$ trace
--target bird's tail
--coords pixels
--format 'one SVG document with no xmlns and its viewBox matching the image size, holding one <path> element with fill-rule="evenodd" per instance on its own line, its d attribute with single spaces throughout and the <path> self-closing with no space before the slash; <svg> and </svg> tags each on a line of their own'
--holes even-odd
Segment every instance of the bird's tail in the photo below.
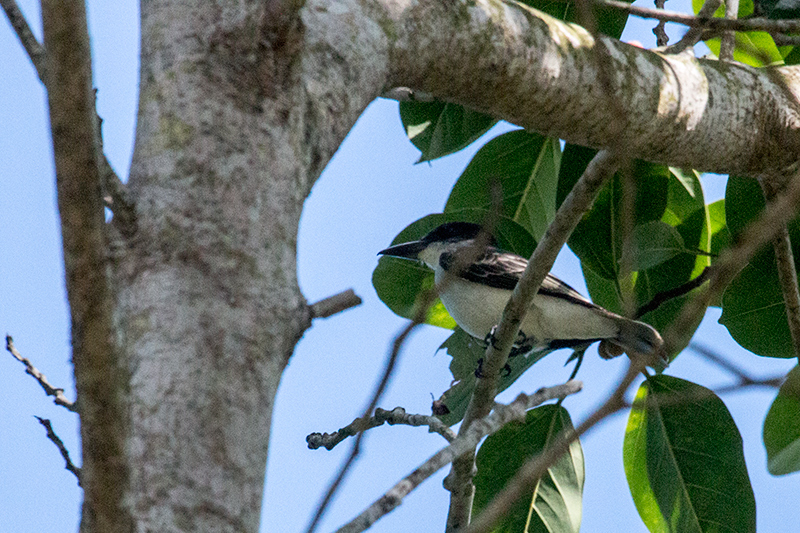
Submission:
<svg viewBox="0 0 800 533">
<path fill-rule="evenodd" d="M 616 317 L 619 332 L 616 337 L 602 341 L 598 349 L 601 356 L 607 359 L 626 353 L 630 356 L 643 356 L 651 360 L 657 365 L 667 367 L 666 355 L 663 351 L 664 342 L 658 331 L 648 324 L 622 317 Z"/>
</svg>

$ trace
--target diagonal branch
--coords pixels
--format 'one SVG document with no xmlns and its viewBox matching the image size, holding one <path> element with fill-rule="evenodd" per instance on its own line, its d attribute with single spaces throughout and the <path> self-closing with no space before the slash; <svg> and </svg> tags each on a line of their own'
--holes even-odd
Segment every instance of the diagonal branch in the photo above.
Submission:
<svg viewBox="0 0 800 533">
<path fill-rule="evenodd" d="M 36 71 L 39 78 L 45 86 L 47 85 L 46 56 L 46 52 L 44 48 L 38 41 L 33 34 L 23 14 L 19 8 L 15 0 L 0 0 L 0 4 L 28 55 Z"/>
<path fill-rule="evenodd" d="M 101 164 L 102 185 L 104 190 L 105 206 L 115 214 L 114 223 L 121 231 L 124 236 L 131 236 L 135 231 L 136 225 L 134 207 L 127 188 L 113 169 L 103 154 Z M 40 80 L 49 92 L 50 87 L 47 75 L 47 51 L 36 39 L 15 0 L 0 0 L 0 4 L 28 55 L 35 69 Z M 102 140 L 99 128 L 96 133 L 95 142 L 102 152 Z"/>
<path fill-rule="evenodd" d="M 542 282 L 551 268 L 559 252 L 585 212 L 590 208 L 603 185 L 614 173 L 618 166 L 618 160 L 609 152 L 599 152 L 590 163 L 581 177 L 560 207 L 542 239 L 538 244 L 502 315 L 496 331 L 496 343 L 488 347 L 484 358 L 483 377 L 478 379 L 458 435 L 467 431 L 472 422 L 487 415 L 492 406 L 501 370 L 507 362 L 507 357 L 525 314 L 530 306 Z M 465 527 L 468 523 L 474 489 L 472 481 L 475 453 L 474 448 L 455 460 L 445 485 L 451 492 L 451 507 L 448 519 L 448 531 Z"/>
<path fill-rule="evenodd" d="M 366 509 L 357 517 L 337 531 L 337 533 L 356 533 L 365 530 L 402 503 L 403 498 L 434 473 L 451 462 L 454 458 L 475 447 L 483 437 L 495 432 L 511 421 L 524 419 L 526 411 L 551 399 L 562 398 L 580 391 L 583 383 L 576 381 L 570 381 L 562 385 L 541 389 L 532 395 L 521 394 L 509 405 L 497 405 L 493 412 L 470 426 L 469 430 L 462 433 L 450 444 L 435 454 L 398 483 Z"/>
<path fill-rule="evenodd" d="M 126 421 L 128 417 L 120 391 L 124 390 L 124 378 L 119 370 L 113 341 L 112 296 L 106 252 L 99 155 L 95 145 L 97 124 L 92 86 L 91 59 L 85 6 L 83 1 L 43 0 L 42 7 L 45 46 L 49 55 L 48 98 L 56 173 L 58 204 L 61 223 L 67 293 L 70 306 L 74 372 L 78 394 L 81 399 L 79 406 L 83 452 L 82 480 L 85 491 L 82 525 L 86 530 L 115 532 L 132 530 L 132 524 L 124 496 L 128 475 L 125 457 Z"/>
<path fill-rule="evenodd" d="M 76 413 L 77 409 L 76 403 L 68 400 L 64 394 L 64 389 L 55 387 L 49 382 L 45 375 L 32 364 L 30 360 L 22 356 L 19 351 L 15 348 L 12 337 L 6 334 L 6 350 L 16 359 L 25 365 L 27 374 L 31 375 L 40 385 L 48 396 L 54 396 L 54 403 Z"/>
<path fill-rule="evenodd" d="M 677 344 L 675 339 L 684 339 L 704 313 L 709 303 L 720 294 L 760 248 L 764 244 L 775 236 L 787 222 L 795 217 L 800 205 L 800 173 L 790 180 L 785 188 L 772 202 L 768 203 L 762 214 L 743 231 L 735 245 L 721 253 L 715 264 L 708 282 L 704 289 L 697 292 L 684 306 L 681 312 L 664 334 L 666 353 L 674 351 Z"/>
<path fill-rule="evenodd" d="M 788 323 L 795 355 L 800 360 L 800 293 L 793 251 L 787 224 L 783 224 L 773 239 L 773 244 L 779 281 L 782 290 Z M 773 180 L 764 178 L 759 180 L 768 203 L 773 202 L 778 190 Z"/>
</svg>

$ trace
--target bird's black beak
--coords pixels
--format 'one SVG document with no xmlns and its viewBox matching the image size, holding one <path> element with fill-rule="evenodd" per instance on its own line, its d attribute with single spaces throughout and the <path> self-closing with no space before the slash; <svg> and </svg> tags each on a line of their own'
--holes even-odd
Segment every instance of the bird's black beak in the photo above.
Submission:
<svg viewBox="0 0 800 533">
<path fill-rule="evenodd" d="M 399 244 L 380 251 L 377 255 L 386 255 L 396 257 L 418 260 L 418 254 L 427 247 L 427 244 L 422 241 L 413 241 L 407 243 Z"/>
</svg>

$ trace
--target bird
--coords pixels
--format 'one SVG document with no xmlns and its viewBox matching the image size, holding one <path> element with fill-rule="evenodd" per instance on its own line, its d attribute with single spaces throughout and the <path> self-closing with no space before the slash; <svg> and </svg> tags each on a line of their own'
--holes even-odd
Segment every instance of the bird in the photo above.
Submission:
<svg viewBox="0 0 800 533">
<path fill-rule="evenodd" d="M 487 342 L 493 340 L 494 330 L 507 303 L 528 264 L 528 259 L 499 248 L 495 237 L 482 232 L 481 225 L 467 222 L 447 222 L 437 227 L 418 240 L 395 245 L 381 251 L 377 254 L 422 262 L 432 270 L 442 303 L 459 327 L 472 337 Z M 534 351 L 585 347 L 597 341 L 602 341 L 598 351 L 603 358 L 610 358 L 626 353 L 630 356 L 643 356 L 651 360 L 661 359 L 663 340 L 657 330 L 645 323 L 618 315 L 595 304 L 552 274 L 548 273 L 522 322 L 512 355 Z"/>
</svg>

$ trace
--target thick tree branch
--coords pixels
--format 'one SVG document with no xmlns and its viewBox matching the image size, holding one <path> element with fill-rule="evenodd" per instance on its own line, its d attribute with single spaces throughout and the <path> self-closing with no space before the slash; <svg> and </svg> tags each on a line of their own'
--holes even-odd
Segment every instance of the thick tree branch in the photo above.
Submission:
<svg viewBox="0 0 800 533">
<path fill-rule="evenodd" d="M 129 531 L 133 529 L 123 497 L 128 477 L 124 456 L 127 413 L 121 400 L 125 382 L 120 374 L 115 357 L 111 293 L 105 241 L 100 169 L 95 142 L 97 138 L 89 40 L 84 2 L 79 1 L 44 0 L 42 6 L 45 46 L 48 51 L 48 97 L 65 265 L 67 293 L 71 311 L 73 358 L 76 387 L 80 398 L 81 436 L 83 447 L 82 481 L 85 491 L 82 526 L 98 531 Z"/>
<path fill-rule="evenodd" d="M 13 344 L 13 340 L 10 335 L 6 335 L 6 350 L 16 359 L 25 365 L 27 374 L 31 375 L 40 385 L 48 396 L 54 396 L 54 403 L 74 412 L 78 412 L 75 402 L 69 401 L 64 394 L 64 389 L 55 387 L 49 382 L 45 375 L 34 366 L 29 359 L 23 357 Z"/>
<path fill-rule="evenodd" d="M 337 531 L 337 533 L 355 533 L 366 530 L 379 519 L 390 512 L 402 503 L 403 498 L 434 473 L 451 462 L 454 458 L 475 447 L 482 438 L 497 431 L 509 422 L 524 419 L 526 411 L 551 399 L 562 398 L 580 391 L 583 383 L 576 381 L 571 381 L 562 385 L 541 389 L 531 396 L 520 394 L 511 404 L 505 405 L 498 404 L 492 413 L 472 424 L 468 430 L 461 434 L 449 445 L 432 456 L 378 499 L 357 517 Z"/>
<path fill-rule="evenodd" d="M 551 268 L 559 252 L 585 212 L 590 208 L 603 185 L 614 173 L 618 166 L 618 160 L 608 152 L 600 152 L 591 162 L 557 212 L 553 221 L 535 250 L 501 317 L 496 333 L 496 343 L 487 348 L 483 365 L 483 377 L 478 379 L 458 435 L 467 431 L 473 421 L 484 417 L 490 410 L 495 396 L 500 373 L 506 362 L 512 344 L 517 335 L 520 325 L 542 282 Z M 474 449 L 455 460 L 447 480 L 447 487 L 451 492 L 451 502 L 447 528 L 450 531 L 465 527 L 468 523 L 474 489 L 472 483 L 475 453 Z"/>
<path fill-rule="evenodd" d="M 497 116 L 517 125 L 588 147 L 612 148 L 616 142 L 627 147 L 628 153 L 645 160 L 704 171 L 758 176 L 772 172 L 786 173 L 800 151 L 800 67 L 758 68 L 698 59 L 689 54 L 670 55 L 638 48 L 601 35 L 596 40 L 580 27 L 564 24 L 522 4 L 495 0 L 478 0 L 463 10 L 445 2 L 419 3 L 384 0 L 385 11 L 380 23 L 394 38 L 388 41 L 388 75 L 383 87 L 408 87 Z M 600 40 L 607 50 L 613 73 L 611 91 L 627 103 L 622 118 L 610 106 L 597 104 L 602 85 L 599 69 L 591 52 Z M 625 130 L 618 136 L 614 125 L 625 123 Z M 344 17 L 335 17 L 330 24 L 345 24 Z M 728 25 L 743 22 L 718 19 Z"/>
</svg>

